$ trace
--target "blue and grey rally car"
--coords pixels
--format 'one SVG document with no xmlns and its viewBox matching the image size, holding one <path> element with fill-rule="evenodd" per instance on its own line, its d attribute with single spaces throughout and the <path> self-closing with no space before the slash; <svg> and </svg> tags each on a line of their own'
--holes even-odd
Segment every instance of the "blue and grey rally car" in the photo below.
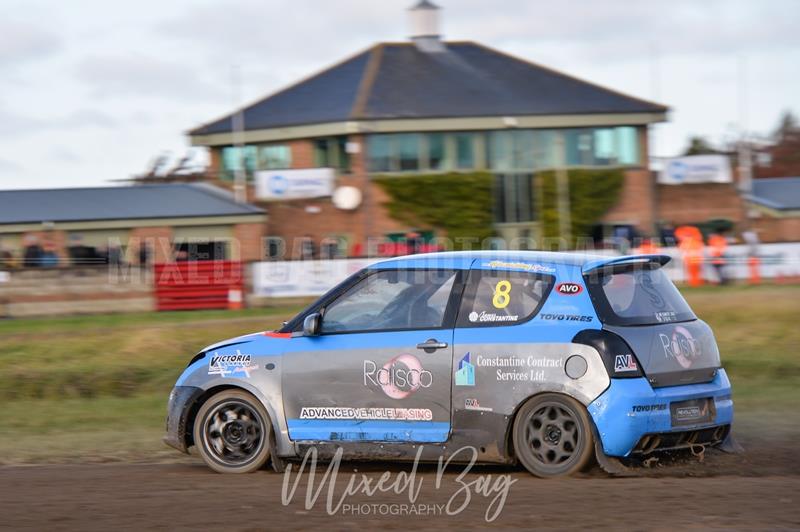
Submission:
<svg viewBox="0 0 800 532">
<path fill-rule="evenodd" d="M 242 474 L 262 468 L 270 458 L 277 471 L 287 459 L 301 458 L 312 445 L 323 458 L 342 448 L 345 458 L 403 460 L 432 460 L 453 455 L 467 445 L 476 450 L 481 463 L 520 463 L 532 473 L 544 477 L 570 474 L 587 466 L 594 456 L 603 464 L 658 451 L 724 444 L 729 435 L 733 416 L 731 389 L 711 329 L 695 315 L 661 268 L 670 258 L 661 255 L 605 257 L 558 253 L 485 251 L 426 254 L 385 260 L 358 272 L 320 298 L 277 331 L 250 334 L 211 345 L 193 357 L 169 397 L 166 443 L 184 452 L 194 445 L 212 470 Z"/>
</svg>

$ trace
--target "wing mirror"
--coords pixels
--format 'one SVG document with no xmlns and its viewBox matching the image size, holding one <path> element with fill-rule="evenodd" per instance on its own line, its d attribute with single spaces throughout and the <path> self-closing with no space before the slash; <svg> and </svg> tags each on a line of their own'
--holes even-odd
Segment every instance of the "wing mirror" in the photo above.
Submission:
<svg viewBox="0 0 800 532">
<path fill-rule="evenodd" d="M 315 312 L 305 317 L 303 324 L 303 332 L 304 336 L 315 336 L 319 335 L 321 328 L 321 322 L 322 318 L 320 313 Z"/>
</svg>

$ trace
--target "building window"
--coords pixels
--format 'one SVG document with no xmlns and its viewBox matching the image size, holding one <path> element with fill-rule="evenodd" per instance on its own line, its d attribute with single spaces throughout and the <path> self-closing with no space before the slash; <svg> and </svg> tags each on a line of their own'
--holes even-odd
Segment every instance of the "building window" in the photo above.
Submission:
<svg viewBox="0 0 800 532">
<path fill-rule="evenodd" d="M 241 147 L 230 146 L 222 149 L 222 166 L 221 177 L 225 180 L 233 180 L 237 171 L 244 167 L 246 176 L 251 179 L 257 166 L 257 151 L 255 146 L 247 146 Z"/>
<path fill-rule="evenodd" d="M 346 148 L 347 144 L 347 136 L 334 137 L 314 139 L 314 159 L 316 167 L 325 168 L 333 168 L 337 170 L 341 173 L 350 173 L 350 158 Z"/>
<path fill-rule="evenodd" d="M 501 171 L 524 170 L 529 171 L 534 169 L 534 132 L 530 130 L 511 130 L 509 131 L 498 131 L 490 132 L 488 138 L 488 146 L 489 166 L 492 170 Z"/>
<path fill-rule="evenodd" d="M 395 137 L 397 146 L 398 166 L 400 171 L 414 171 L 419 170 L 420 166 L 419 162 L 420 158 L 420 135 L 411 133 L 413 134 L 400 134 Z"/>
<path fill-rule="evenodd" d="M 222 148 L 221 161 L 222 166 L 220 175 L 223 180 L 233 180 L 237 171 L 242 167 L 244 161 L 244 168 L 247 179 L 251 180 L 256 170 L 286 169 L 291 167 L 291 150 L 289 146 L 283 145 L 248 145 L 241 148 L 234 146 Z"/>
<path fill-rule="evenodd" d="M 520 173 L 509 173 L 495 175 L 494 196 L 495 223 L 526 223 L 534 220 L 532 174 Z"/>
<path fill-rule="evenodd" d="M 291 150 L 289 146 L 282 145 L 259 146 L 259 162 L 258 169 L 264 170 L 277 169 L 286 169 L 291 168 L 292 164 Z"/>
<path fill-rule="evenodd" d="M 618 161 L 619 164 L 632 165 L 640 164 L 639 156 L 637 131 L 635 127 L 617 127 L 616 134 Z"/>
<path fill-rule="evenodd" d="M 446 164 L 445 145 L 445 135 L 441 133 L 433 133 L 427 135 L 428 147 L 428 167 L 432 170 L 445 170 L 447 166 Z"/>
<path fill-rule="evenodd" d="M 475 138 L 473 134 L 469 133 L 458 133 L 454 135 L 455 139 L 456 157 L 455 156 L 456 166 L 459 169 L 473 169 L 475 165 L 474 162 L 474 144 Z"/>
<path fill-rule="evenodd" d="M 369 170 L 375 172 L 386 172 L 394 170 L 392 163 L 392 135 L 372 135 L 368 137 L 367 146 L 368 150 Z"/>
</svg>

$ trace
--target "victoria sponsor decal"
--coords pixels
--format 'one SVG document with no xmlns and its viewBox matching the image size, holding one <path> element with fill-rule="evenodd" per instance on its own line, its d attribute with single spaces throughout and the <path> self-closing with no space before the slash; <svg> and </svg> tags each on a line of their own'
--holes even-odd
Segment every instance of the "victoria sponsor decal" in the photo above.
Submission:
<svg viewBox="0 0 800 532">
<path fill-rule="evenodd" d="M 579 294 L 584 290 L 581 284 L 570 282 L 563 282 L 556 285 L 555 289 L 557 293 L 564 295 L 575 295 Z"/>
<path fill-rule="evenodd" d="M 363 364 L 363 385 L 369 387 L 379 387 L 389 397 L 393 399 L 405 399 L 421 388 L 429 388 L 433 382 L 433 376 L 431 372 L 423 368 L 421 363 L 415 356 L 408 354 L 402 354 L 393 358 L 381 366 L 371 360 L 365 360 Z"/>
<path fill-rule="evenodd" d="M 242 354 L 238 348 L 235 354 L 224 354 L 220 355 L 216 351 L 209 359 L 208 375 L 218 375 L 224 377 L 234 377 L 239 376 L 250 377 L 250 373 L 259 367 L 252 364 L 252 355 L 248 354 Z"/>
<path fill-rule="evenodd" d="M 659 338 L 666 357 L 676 360 L 684 369 L 688 369 L 696 359 L 700 357 L 702 353 L 701 345 L 692 335 L 689 330 L 682 326 L 676 326 L 671 335 L 660 333 Z"/>
</svg>

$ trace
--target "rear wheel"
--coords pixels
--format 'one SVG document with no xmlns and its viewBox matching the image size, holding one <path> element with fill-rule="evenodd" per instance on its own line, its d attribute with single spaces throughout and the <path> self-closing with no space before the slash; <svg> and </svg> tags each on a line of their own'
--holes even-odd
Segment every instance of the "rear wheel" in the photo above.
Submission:
<svg viewBox="0 0 800 532">
<path fill-rule="evenodd" d="M 536 396 L 528 400 L 520 409 L 515 419 L 513 430 L 513 442 L 516 456 L 529 472 L 540 477 L 553 477 L 570 475 L 584 469 L 591 461 L 594 445 L 594 438 L 588 413 L 582 405 L 571 397 L 551 393 Z"/>
<path fill-rule="evenodd" d="M 254 396 L 241 390 L 225 390 L 209 398 L 199 409 L 193 428 L 194 441 L 201 456 L 208 466 L 219 473 L 250 473 L 263 467 L 270 455 L 270 440 L 271 428 L 266 410 Z"/>
</svg>

